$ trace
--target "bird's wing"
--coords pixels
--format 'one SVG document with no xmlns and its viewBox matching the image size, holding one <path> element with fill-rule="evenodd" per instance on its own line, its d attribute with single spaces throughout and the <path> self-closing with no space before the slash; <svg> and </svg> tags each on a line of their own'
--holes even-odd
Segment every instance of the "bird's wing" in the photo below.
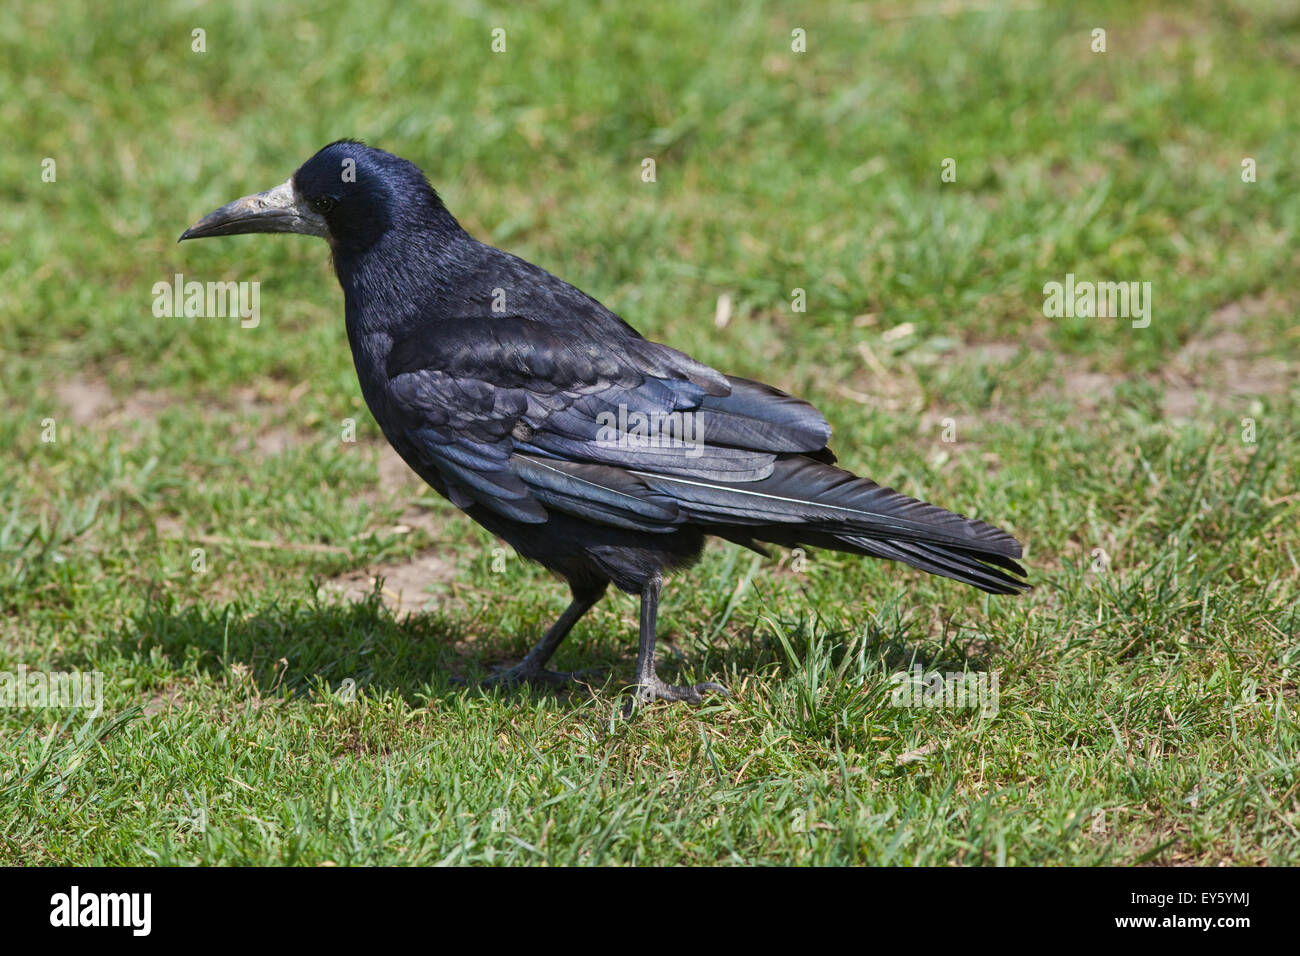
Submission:
<svg viewBox="0 0 1300 956">
<path fill-rule="evenodd" d="M 585 335 L 582 328 L 538 323 L 523 317 L 494 315 L 422 324 L 398 336 L 387 360 L 388 398 L 408 447 L 414 446 L 423 464 L 438 471 L 456 504 L 476 502 L 517 521 L 544 522 L 548 506 L 610 523 L 665 531 L 683 519 L 671 496 L 650 488 L 634 471 L 743 483 L 761 480 L 771 474 L 777 454 L 802 452 L 822 455 L 830 432 L 825 420 L 811 405 L 760 383 L 727 377 L 677 351 L 628 332 L 613 343 Z"/>
<path fill-rule="evenodd" d="M 832 466 L 826 421 L 807 403 L 749 380 L 724 377 L 676 351 L 631 335 L 601 339 L 567 326 L 544 325 L 516 317 L 477 318 L 400 336 L 388 359 L 389 399 L 399 429 L 424 466 L 438 471 L 454 503 L 466 508 L 475 502 L 517 521 L 544 522 L 549 508 L 615 527 L 664 533 L 688 523 L 757 549 L 757 542 L 818 546 L 893 559 L 1000 594 L 1023 589 L 1020 544 L 1002 530 L 909 497 Z M 676 415 L 691 426 L 643 434 L 639 422 Z"/>
</svg>

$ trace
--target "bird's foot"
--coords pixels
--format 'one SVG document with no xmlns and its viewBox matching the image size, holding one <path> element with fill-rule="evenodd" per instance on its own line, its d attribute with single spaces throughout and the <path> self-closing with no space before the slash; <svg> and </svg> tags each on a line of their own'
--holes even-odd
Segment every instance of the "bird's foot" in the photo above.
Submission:
<svg viewBox="0 0 1300 956">
<path fill-rule="evenodd" d="M 562 687 L 584 682 L 591 672 L 563 672 L 550 670 L 538 665 L 522 662 L 514 666 L 501 669 L 483 680 L 484 686 L 497 687 L 516 687 L 527 684 L 557 687 Z"/>
<path fill-rule="evenodd" d="M 677 702 L 702 703 L 706 694 L 715 693 L 728 698 L 731 692 L 723 685 L 715 682 L 703 682 L 692 685 L 671 685 L 655 677 L 636 685 L 634 694 L 624 706 L 624 716 L 630 716 L 640 706 L 658 700 Z"/>
</svg>

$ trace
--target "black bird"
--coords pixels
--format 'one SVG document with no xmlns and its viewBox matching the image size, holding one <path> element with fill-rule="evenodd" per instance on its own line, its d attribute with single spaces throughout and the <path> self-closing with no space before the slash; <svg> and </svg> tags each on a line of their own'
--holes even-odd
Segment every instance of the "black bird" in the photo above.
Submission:
<svg viewBox="0 0 1300 956">
<path fill-rule="evenodd" d="M 601 598 L 610 582 L 641 600 L 636 700 L 700 701 L 705 691 L 727 692 L 719 683 L 670 686 L 656 676 L 654 657 L 657 608 L 663 575 L 697 562 L 708 534 L 766 553 L 761 543 L 826 548 L 898 561 L 1000 595 L 1024 590 L 1021 544 L 997 527 L 922 502 L 833 466 L 828 423 L 811 404 L 761 383 L 721 373 L 672 348 L 647 340 L 596 300 L 529 262 L 479 242 L 464 231 L 414 164 L 351 139 L 323 147 L 282 186 L 223 205 L 186 230 L 180 240 L 247 233 L 293 232 L 325 238 L 345 297 L 347 332 L 365 401 L 391 445 L 428 484 L 520 553 L 567 579 L 573 601 L 522 662 L 497 678 L 506 682 L 567 680 L 545 666 L 576 622 Z"/>
</svg>

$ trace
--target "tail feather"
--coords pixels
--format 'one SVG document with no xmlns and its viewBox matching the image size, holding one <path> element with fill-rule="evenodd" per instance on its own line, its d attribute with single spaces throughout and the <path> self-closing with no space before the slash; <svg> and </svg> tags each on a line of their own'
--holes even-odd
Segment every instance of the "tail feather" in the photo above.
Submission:
<svg viewBox="0 0 1300 956">
<path fill-rule="evenodd" d="M 1021 545 L 1005 531 L 988 524 L 909 497 L 844 470 L 803 456 L 778 457 L 770 478 L 750 483 L 721 482 L 636 472 L 650 487 L 677 500 L 683 511 L 703 523 L 740 526 L 806 526 L 811 530 L 889 540 L 907 540 L 954 546 L 1011 558 L 1021 557 Z M 752 537 L 772 541 L 756 531 Z"/>
<path fill-rule="evenodd" d="M 1017 562 L 1004 556 L 969 549 L 907 541 L 867 538 L 862 536 L 825 534 L 803 529 L 756 529 L 747 527 L 715 530 L 719 536 L 769 557 L 763 543 L 785 546 L 821 548 L 898 561 L 927 572 L 953 579 L 991 593 L 1010 594 L 1029 589 L 1031 585 L 1010 575 L 1026 576 L 1026 570 Z"/>
<path fill-rule="evenodd" d="M 879 557 L 900 561 L 918 569 L 959 581 L 993 594 L 1014 594 L 1029 588 L 1027 583 L 985 563 L 998 557 L 962 549 L 922 544 L 915 542 L 844 538 L 845 543 L 855 545 L 864 552 Z M 1018 563 L 1002 558 L 1014 573 L 1024 576 L 1026 572 Z"/>
<path fill-rule="evenodd" d="M 779 458 L 771 478 L 743 486 L 641 474 L 649 486 L 676 499 L 683 511 L 694 520 L 711 525 L 710 532 L 762 552 L 759 542 L 789 546 L 808 545 L 893 560 L 997 594 L 1011 594 L 1028 588 L 1025 570 L 1015 559 L 1022 555 L 1021 544 L 1003 530 L 904 495 L 846 471 L 803 457 Z"/>
</svg>

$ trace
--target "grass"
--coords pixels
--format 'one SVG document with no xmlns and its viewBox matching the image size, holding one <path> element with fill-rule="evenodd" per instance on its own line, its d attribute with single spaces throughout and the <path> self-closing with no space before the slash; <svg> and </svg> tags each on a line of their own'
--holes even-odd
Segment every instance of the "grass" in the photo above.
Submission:
<svg viewBox="0 0 1300 956">
<path fill-rule="evenodd" d="M 398 3 L 160 8 L 70 2 L 22 3 L 0 24 L 3 215 L 0 386 L 0 670 L 101 672 L 104 710 L 0 708 L 0 864 L 530 863 L 1237 864 L 1300 863 L 1296 674 L 1300 661 L 1297 249 L 1300 136 L 1292 116 L 1300 14 L 1295 3 L 1033 4 L 822 3 L 788 14 L 758 3 L 459 5 L 448 11 Z M 558 666 L 600 670 L 591 695 L 482 692 L 473 680 L 521 654 L 564 606 L 565 591 L 394 466 L 360 397 L 343 333 L 341 297 L 320 242 L 261 236 L 176 246 L 182 228 L 224 200 L 279 183 L 321 144 L 354 135 L 420 163 L 468 229 L 577 283 L 654 338 L 813 399 L 833 424 L 842 461 L 879 481 L 1006 526 L 1025 542 L 1035 591 L 1000 600 L 895 566 L 826 553 L 763 559 L 720 545 L 663 599 L 668 675 L 729 682 L 733 699 L 614 718 L 635 651 L 635 604 L 623 595 L 602 601 L 559 652 Z M 154 318 L 152 285 L 179 272 L 189 279 L 261 281 L 262 321 Z M 1065 278 L 1151 282 L 1153 320 L 1045 317 L 1043 286 Z M 890 676 L 912 667 L 997 676 L 998 710 L 895 706 Z M 1093 28 L 1107 29 L 1107 53 L 1090 52 Z M 491 53 L 492 28 L 507 29 L 507 52 Z M 713 322 L 719 296 L 731 298 L 730 321 Z M 807 53 L 791 52 L 793 28 L 807 30 Z"/>
</svg>

